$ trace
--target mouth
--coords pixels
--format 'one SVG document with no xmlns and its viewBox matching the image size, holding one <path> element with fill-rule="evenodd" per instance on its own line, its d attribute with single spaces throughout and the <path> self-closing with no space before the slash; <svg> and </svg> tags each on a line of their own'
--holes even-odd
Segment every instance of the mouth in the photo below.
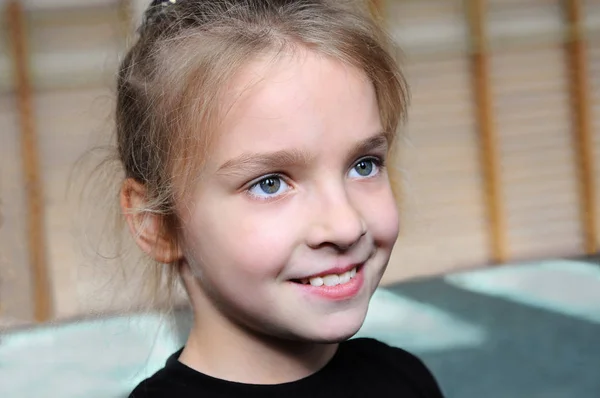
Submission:
<svg viewBox="0 0 600 398">
<path fill-rule="evenodd" d="M 308 278 L 291 280 L 291 282 L 304 285 L 310 285 L 314 287 L 320 287 L 324 286 L 328 287 L 332 287 L 340 285 L 344 285 L 349 283 L 356 278 L 358 273 L 362 270 L 363 266 L 362 264 L 356 266 L 348 271 L 338 274 L 333 273 L 320 275 Z"/>
</svg>

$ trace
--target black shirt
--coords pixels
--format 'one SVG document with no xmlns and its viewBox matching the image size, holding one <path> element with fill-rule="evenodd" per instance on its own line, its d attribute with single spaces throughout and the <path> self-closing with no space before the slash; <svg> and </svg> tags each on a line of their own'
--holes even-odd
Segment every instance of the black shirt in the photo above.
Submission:
<svg viewBox="0 0 600 398">
<path fill-rule="evenodd" d="M 211 377 L 194 370 L 177 361 L 181 350 L 170 357 L 163 368 L 136 387 L 129 398 L 192 398 L 259 397 L 263 398 L 276 397 L 294 398 L 299 397 L 321 398 L 352 397 L 364 397 L 439 398 L 443 396 L 435 380 L 429 371 L 419 359 L 402 349 L 392 347 L 372 339 L 360 338 L 341 343 L 338 350 L 330 362 L 319 371 L 301 380 L 282 384 L 270 385 L 256 385 L 231 382 Z"/>
</svg>

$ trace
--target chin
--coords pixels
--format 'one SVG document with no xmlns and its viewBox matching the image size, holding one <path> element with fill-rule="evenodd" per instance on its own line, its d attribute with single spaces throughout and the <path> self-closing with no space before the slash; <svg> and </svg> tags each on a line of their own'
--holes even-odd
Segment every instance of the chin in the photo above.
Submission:
<svg viewBox="0 0 600 398">
<path fill-rule="evenodd" d="M 304 336 L 305 339 L 316 343 L 329 344 L 342 342 L 347 340 L 354 336 L 359 331 L 363 324 L 366 317 L 366 308 L 363 310 L 356 309 L 347 313 L 330 315 L 325 319 L 318 320 L 313 323 L 310 331 L 305 331 Z"/>
<path fill-rule="evenodd" d="M 338 328 L 335 330 L 331 330 L 326 333 L 321 333 L 313 340 L 317 343 L 326 344 L 330 344 L 339 343 L 347 340 L 353 337 L 359 331 L 362 323 L 358 327 L 346 328 Z"/>
</svg>

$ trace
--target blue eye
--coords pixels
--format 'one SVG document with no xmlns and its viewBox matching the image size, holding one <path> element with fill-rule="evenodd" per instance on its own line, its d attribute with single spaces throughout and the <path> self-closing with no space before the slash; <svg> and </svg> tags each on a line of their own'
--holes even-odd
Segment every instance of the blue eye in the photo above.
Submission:
<svg viewBox="0 0 600 398">
<path fill-rule="evenodd" d="M 374 158 L 363 158 L 354 164 L 353 168 L 350 171 L 350 178 L 367 178 L 372 177 L 378 174 L 380 170 L 381 165 L 380 161 Z"/>
<path fill-rule="evenodd" d="M 289 185 L 285 182 L 283 178 L 277 175 L 274 175 L 263 178 L 249 188 L 248 191 L 251 195 L 260 199 L 264 199 L 276 197 L 282 194 L 290 189 Z"/>
</svg>

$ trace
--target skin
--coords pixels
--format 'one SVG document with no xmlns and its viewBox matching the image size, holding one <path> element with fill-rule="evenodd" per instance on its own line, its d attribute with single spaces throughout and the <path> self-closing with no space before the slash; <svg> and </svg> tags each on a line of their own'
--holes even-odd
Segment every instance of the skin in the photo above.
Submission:
<svg viewBox="0 0 600 398">
<path fill-rule="evenodd" d="M 141 230 L 135 216 L 128 216 L 129 225 L 141 248 L 159 260 L 177 260 L 181 265 L 181 272 L 195 315 L 195 322 L 180 361 L 192 368 L 221 379 L 257 384 L 283 383 L 306 377 L 324 366 L 334 354 L 339 343 L 355 334 L 364 322 L 369 301 L 380 281 L 398 234 L 398 213 L 384 164 L 388 153 L 373 87 L 361 71 L 310 51 L 286 55 L 274 63 L 261 58 L 249 64 L 232 81 L 223 98 L 224 116 L 220 131 L 195 192 L 186 203 L 178 204 L 182 222 L 182 237 L 179 250 L 171 251 L 157 238 L 158 228 L 148 227 Z M 361 263 L 364 283 L 358 294 L 349 299 L 335 301 L 310 293 L 293 281 L 320 273 L 333 267 Z M 143 199 L 143 187 L 129 181 L 124 186 L 121 203 L 125 211 Z"/>
</svg>

